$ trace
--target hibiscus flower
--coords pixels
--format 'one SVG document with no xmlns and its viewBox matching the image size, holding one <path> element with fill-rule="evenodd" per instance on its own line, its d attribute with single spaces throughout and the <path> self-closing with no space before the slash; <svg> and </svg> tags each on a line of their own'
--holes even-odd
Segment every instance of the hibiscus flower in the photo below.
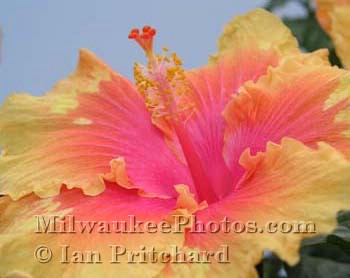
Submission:
<svg viewBox="0 0 350 278">
<path fill-rule="evenodd" d="M 236 18 L 228 24 L 219 40 L 219 52 L 211 57 L 208 65 L 187 72 L 176 54 L 157 54 L 152 50 L 156 30 L 148 26 L 130 31 L 129 37 L 143 48 L 149 61 L 148 65 L 135 64 L 135 84 L 114 71 L 89 51 L 81 50 L 77 69 L 71 76 L 61 81 L 47 95 L 36 97 L 26 94 L 12 94 L 0 109 L 0 146 L 4 149 L 0 161 L 0 191 L 5 197 L 0 198 L 0 275 L 24 275 L 56 277 L 155 277 L 253 277 L 257 276 L 255 265 L 261 261 L 264 249 L 273 251 L 283 260 L 292 265 L 298 263 L 300 242 L 303 238 L 330 232 L 336 227 L 336 212 L 350 208 L 350 166 L 349 72 L 329 65 L 326 50 L 303 55 L 299 50 L 296 40 L 277 17 L 259 8 Z M 99 221 L 128 220 L 132 214 L 140 221 L 150 221 L 160 225 L 173 224 L 175 215 L 192 216 L 203 223 L 218 222 L 225 218 L 242 223 L 256 221 L 261 228 L 270 221 L 313 221 L 318 233 L 267 233 L 260 230 L 253 233 L 191 233 L 189 225 L 183 233 L 37 233 L 39 215 L 73 216 L 83 221 Z M 216 250 L 225 244 L 230 250 L 228 263 L 158 263 L 128 264 L 123 256 L 120 264 L 109 263 L 112 244 L 121 244 L 128 250 L 140 250 L 144 246 L 152 246 L 159 251 L 168 251 L 174 245 L 186 251 Z M 72 250 L 98 250 L 104 260 L 101 264 L 66 263 L 61 257 L 62 246 L 68 246 Z M 39 263 L 32 252 L 42 245 L 49 247 L 53 255 L 48 263 Z"/>
</svg>

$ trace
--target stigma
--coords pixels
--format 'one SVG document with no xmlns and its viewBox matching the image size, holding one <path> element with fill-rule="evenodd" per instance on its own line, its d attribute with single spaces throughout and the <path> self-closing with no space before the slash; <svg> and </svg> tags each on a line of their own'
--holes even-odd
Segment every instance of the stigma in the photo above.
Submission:
<svg viewBox="0 0 350 278">
<path fill-rule="evenodd" d="M 142 28 L 142 34 L 139 29 L 136 28 L 131 30 L 128 36 L 129 39 L 134 39 L 141 47 L 145 52 L 147 57 L 150 59 L 153 53 L 153 39 L 156 34 L 156 30 L 148 25 L 147 25 Z"/>
</svg>

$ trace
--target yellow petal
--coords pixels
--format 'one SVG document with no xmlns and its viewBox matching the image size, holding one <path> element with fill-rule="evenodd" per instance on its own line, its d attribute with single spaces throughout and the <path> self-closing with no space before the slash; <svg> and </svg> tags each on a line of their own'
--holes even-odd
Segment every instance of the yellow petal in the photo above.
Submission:
<svg viewBox="0 0 350 278">
<path fill-rule="evenodd" d="M 332 39 L 336 49 L 337 54 L 346 68 L 350 68 L 350 55 L 349 51 L 350 43 L 350 1 L 346 0 L 316 0 L 317 6 L 317 17 L 320 23 Z"/>
<path fill-rule="evenodd" d="M 350 2 L 349 5 L 345 7 L 335 7 L 332 17 L 332 29 L 330 34 L 334 42 L 337 54 L 346 68 L 350 68 L 350 52 L 349 54 L 350 43 Z"/>
<path fill-rule="evenodd" d="M 280 55 L 289 54 L 298 52 L 298 45 L 297 41 L 293 36 L 291 32 L 282 22 L 278 17 L 262 9 L 256 9 L 244 15 L 235 17 L 224 29 L 223 34 L 219 37 L 218 44 L 218 54 L 211 59 L 212 63 L 219 57 L 226 54 L 233 53 L 239 49 L 251 48 L 256 47 L 261 50 L 273 50 Z"/>
<path fill-rule="evenodd" d="M 255 157 L 250 157 L 248 150 L 241 158 L 241 163 L 247 169 L 246 182 L 242 182 L 241 197 L 246 198 L 253 197 L 252 193 L 259 195 L 252 203 L 246 204 L 247 208 L 262 205 L 261 209 L 257 209 L 256 218 L 261 224 L 270 221 L 281 223 L 285 221 L 292 223 L 299 221 L 309 222 L 315 224 L 315 233 L 284 233 L 280 230 L 273 234 L 264 233 L 251 236 L 261 248 L 270 250 L 277 253 L 282 259 L 293 265 L 299 261 L 299 244 L 302 239 L 332 232 L 337 223 L 336 214 L 341 210 L 348 210 L 350 206 L 349 200 L 350 194 L 350 162 L 340 153 L 325 143 L 318 143 L 318 150 L 312 150 L 296 140 L 286 138 L 282 141 L 281 146 L 269 143 L 265 154 L 259 154 Z"/>
<path fill-rule="evenodd" d="M 111 79 L 113 71 L 93 54 L 86 50 L 81 50 L 78 67 L 74 73 L 66 79 L 61 81 L 48 93 L 43 97 L 35 97 L 28 94 L 13 94 L 5 101 L 0 111 L 0 145 L 3 149 L 0 159 L 0 193 L 8 194 L 17 199 L 33 191 L 43 196 L 52 196 L 58 194 L 60 186 L 65 181 L 59 178 L 67 170 L 67 166 L 56 164 L 56 169 L 47 169 L 49 162 L 45 158 L 51 153 L 34 151 L 39 145 L 43 149 L 52 143 L 55 138 L 52 132 L 51 139 L 47 135 L 51 132 L 64 129 L 72 125 L 71 119 L 62 117 L 79 105 L 77 98 L 78 95 L 96 91 L 101 81 Z M 82 173 L 76 173 L 75 177 L 79 176 L 90 184 L 90 193 L 95 194 L 103 190 L 103 182 L 98 176 L 92 177 Z M 28 176 L 38 176 L 39 172 L 44 174 L 46 168 L 46 175 L 41 175 L 36 179 L 27 180 Z"/>
</svg>

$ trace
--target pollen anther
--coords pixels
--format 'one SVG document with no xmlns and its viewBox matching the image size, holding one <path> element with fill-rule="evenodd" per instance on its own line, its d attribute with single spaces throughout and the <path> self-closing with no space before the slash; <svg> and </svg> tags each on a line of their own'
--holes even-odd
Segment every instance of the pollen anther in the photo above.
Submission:
<svg viewBox="0 0 350 278">
<path fill-rule="evenodd" d="M 182 68 L 182 62 L 175 52 L 168 55 L 165 53 L 169 51 L 169 47 L 163 47 L 163 54 L 160 55 L 153 53 L 153 38 L 157 31 L 150 26 L 147 25 L 142 28 L 142 33 L 137 29 L 131 30 L 129 37 L 133 39 L 145 50 L 147 58 L 149 59 L 147 66 L 143 66 L 137 63 L 134 66 L 134 74 L 135 80 L 140 92 L 145 99 L 146 105 L 151 112 L 153 118 L 163 118 L 164 120 L 177 119 L 185 113 L 189 115 L 187 112 L 191 107 L 183 99 L 186 95 L 188 88 L 184 71 Z"/>
</svg>

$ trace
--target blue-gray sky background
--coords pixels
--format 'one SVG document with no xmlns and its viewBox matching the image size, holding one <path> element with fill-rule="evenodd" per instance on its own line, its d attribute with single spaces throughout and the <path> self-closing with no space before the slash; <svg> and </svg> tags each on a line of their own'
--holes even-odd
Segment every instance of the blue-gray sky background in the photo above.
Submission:
<svg viewBox="0 0 350 278">
<path fill-rule="evenodd" d="M 38 96 L 48 91 L 59 80 L 73 72 L 77 61 L 79 48 L 85 48 L 92 51 L 114 69 L 122 74 L 132 78 L 132 65 L 137 60 L 143 62 L 144 56 L 141 50 L 131 41 L 127 39 L 128 31 L 134 27 L 141 27 L 146 24 L 154 26 L 158 31 L 156 38 L 156 48 L 159 49 L 163 46 L 169 46 L 171 50 L 176 51 L 184 62 L 186 68 L 198 67 L 206 63 L 209 54 L 216 51 L 216 41 L 224 26 L 234 15 L 241 14 L 263 5 L 265 0 L 232 1 L 190 0 L 167 1 L 153 0 L 144 1 L 128 0 L 124 1 L 114 0 L 58 0 L 54 1 L 34 0 L 1 0 L 0 7 L 0 25 L 4 33 L 2 55 L 2 60 L 0 66 L 0 104 L 12 92 L 27 92 Z M 298 13 L 298 7 L 292 6 L 281 12 L 294 14 Z"/>
</svg>

